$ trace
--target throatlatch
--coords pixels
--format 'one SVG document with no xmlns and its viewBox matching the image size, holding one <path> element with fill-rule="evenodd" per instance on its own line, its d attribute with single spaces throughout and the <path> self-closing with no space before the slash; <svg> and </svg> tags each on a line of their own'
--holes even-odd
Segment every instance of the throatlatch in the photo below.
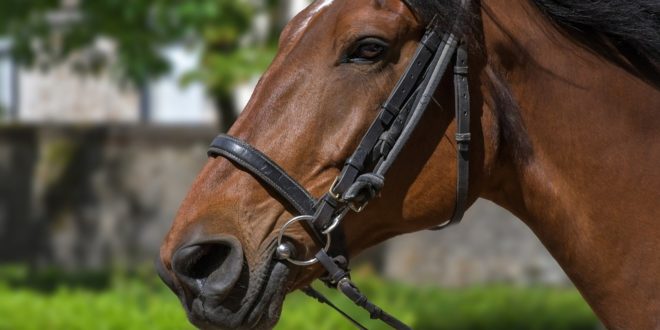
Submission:
<svg viewBox="0 0 660 330">
<path fill-rule="evenodd" d="M 453 33 L 440 33 L 435 19 L 428 28 L 405 72 L 362 139 L 352 156 L 347 159 L 338 177 L 326 193 L 317 200 L 304 188 L 273 161 L 250 145 L 236 138 L 221 134 L 213 141 L 208 152 L 211 157 L 222 156 L 232 161 L 242 169 L 254 175 L 264 184 L 271 188 L 300 214 L 289 221 L 280 229 L 275 258 L 303 267 L 319 263 L 327 271 L 321 280 L 330 287 L 336 288 L 356 304 L 368 311 L 372 319 L 379 319 L 395 329 L 411 329 L 408 326 L 369 301 L 358 289 L 350 279 L 348 267 L 349 257 L 341 224 L 348 211 L 359 212 L 381 191 L 385 183 L 385 177 L 419 123 L 455 54 L 454 78 L 457 157 L 457 180 L 456 203 L 453 215 L 448 222 L 432 229 L 440 229 L 460 221 L 467 205 L 468 197 L 470 126 L 470 109 L 468 83 L 468 55 L 466 42 L 458 40 Z M 311 260 L 294 260 L 295 252 L 291 243 L 286 240 L 287 227 L 300 221 L 308 230 L 317 244 L 322 247 Z M 317 301 L 327 304 L 338 311 L 360 329 L 366 329 L 313 288 L 307 287 L 302 290 Z"/>
</svg>

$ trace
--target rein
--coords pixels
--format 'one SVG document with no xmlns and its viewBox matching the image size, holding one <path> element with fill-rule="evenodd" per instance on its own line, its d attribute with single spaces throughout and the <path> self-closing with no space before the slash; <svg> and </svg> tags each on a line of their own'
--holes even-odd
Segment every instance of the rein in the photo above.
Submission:
<svg viewBox="0 0 660 330">
<path fill-rule="evenodd" d="M 459 222 L 464 215 L 468 199 L 470 126 L 470 106 L 469 102 L 467 46 L 464 40 L 459 41 L 453 33 L 441 33 L 434 19 L 427 29 L 409 65 L 351 157 L 347 159 L 339 175 L 326 193 L 317 200 L 301 185 L 273 161 L 247 143 L 236 138 L 222 134 L 215 138 L 207 152 L 210 157 L 224 157 L 232 161 L 243 170 L 254 175 L 292 206 L 300 214 L 284 224 L 280 229 L 274 258 L 299 266 L 308 266 L 318 263 L 325 268 L 326 274 L 320 279 L 326 284 L 337 289 L 359 306 L 368 311 L 372 319 L 378 319 L 395 329 L 412 329 L 370 302 L 351 281 L 348 267 L 349 261 L 342 221 L 349 211 L 359 213 L 366 207 L 369 201 L 376 197 L 383 187 L 387 173 L 417 127 L 450 63 L 455 58 L 454 75 L 457 158 L 457 178 L 456 203 L 452 217 L 445 223 L 430 229 L 437 230 Z M 294 260 L 295 248 L 285 237 L 287 228 L 297 222 L 301 222 L 321 249 L 311 260 Z M 327 304 L 338 311 L 360 329 L 367 329 L 338 308 L 312 287 L 305 287 L 303 292 L 320 302 Z"/>
</svg>

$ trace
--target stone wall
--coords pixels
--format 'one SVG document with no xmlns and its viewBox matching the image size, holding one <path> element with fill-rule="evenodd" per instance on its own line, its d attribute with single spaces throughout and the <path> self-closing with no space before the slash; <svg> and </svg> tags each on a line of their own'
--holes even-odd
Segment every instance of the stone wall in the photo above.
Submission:
<svg viewBox="0 0 660 330">
<path fill-rule="evenodd" d="M 111 265 L 129 265 L 151 262 L 157 253 L 160 242 L 167 231 L 178 207 L 194 178 L 206 161 L 205 152 L 217 129 L 209 127 L 159 127 L 149 126 L 75 127 L 0 127 L 0 262 L 28 262 L 39 265 L 54 265 L 70 268 L 102 268 Z M 396 238 L 375 249 L 368 259 L 390 277 L 414 283 L 429 283 L 456 286 L 487 282 L 545 283 L 560 284 L 568 283 L 561 270 L 525 225 L 497 206 L 481 201 L 470 210 L 461 224 L 441 232 L 421 232 Z"/>
<path fill-rule="evenodd" d="M 62 127 L 21 127 L 0 129 L 0 262 L 25 262 L 62 266 L 69 268 L 100 268 L 115 264 L 134 264 L 152 260 L 186 191 L 206 160 L 206 147 L 216 132 L 215 128 L 192 127 L 186 128 L 137 126 L 84 128 Z"/>
<path fill-rule="evenodd" d="M 461 224 L 439 231 L 427 231 L 405 235 L 391 240 L 384 245 L 383 270 L 387 276 L 404 281 L 417 283 L 440 284 L 447 286 L 463 286 L 471 284 L 488 282 L 528 284 L 539 283 L 558 285 L 569 284 L 568 279 L 556 262 L 524 223 L 502 208 L 486 200 L 480 200 L 467 211 Z"/>
</svg>

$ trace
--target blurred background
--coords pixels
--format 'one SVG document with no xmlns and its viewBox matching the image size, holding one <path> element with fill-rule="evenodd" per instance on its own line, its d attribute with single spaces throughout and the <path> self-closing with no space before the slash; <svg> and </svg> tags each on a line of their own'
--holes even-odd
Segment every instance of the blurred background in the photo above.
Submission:
<svg viewBox="0 0 660 330">
<path fill-rule="evenodd" d="M 309 4 L 309 0 L 129 0 L 3 0 L 0 4 L 0 329 L 190 329 L 178 301 L 158 280 L 151 266 L 160 244 L 188 187 L 206 160 L 206 147 L 214 136 L 229 127 L 248 100 L 258 78 L 274 56 L 279 32 L 289 19 Z M 547 252 L 524 224 L 502 209 L 486 201 L 479 201 L 467 214 L 462 224 L 441 232 L 422 232 L 397 238 L 371 250 L 359 259 L 355 279 L 375 301 L 418 329 L 594 329 L 599 327 L 594 315 Z M 330 310 L 296 293 L 287 299 L 279 329 L 351 329 L 350 325 Z M 368 323 L 368 316 L 352 308 L 353 313 L 372 328 L 383 328 L 379 323 Z M 340 306 L 351 306 L 334 294 Z"/>
</svg>

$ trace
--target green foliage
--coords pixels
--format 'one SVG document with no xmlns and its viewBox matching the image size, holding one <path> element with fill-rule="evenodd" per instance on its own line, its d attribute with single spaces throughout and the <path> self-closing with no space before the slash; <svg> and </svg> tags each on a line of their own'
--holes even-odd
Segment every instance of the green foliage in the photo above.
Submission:
<svg viewBox="0 0 660 330">
<path fill-rule="evenodd" d="M 134 272 L 71 274 L 54 271 L 31 273 L 23 268 L 5 268 L 0 273 L 0 330 L 65 329 L 194 329 L 188 323 L 177 299 L 157 278 L 150 269 Z M 382 280 L 375 276 L 363 272 L 357 275 L 359 286 L 377 303 L 417 329 L 597 329 L 597 320 L 575 289 L 539 288 L 528 288 L 505 286 L 479 287 L 464 289 L 443 289 L 435 287 L 420 288 Z M 300 293 L 294 293 L 287 298 L 282 316 L 276 329 L 311 329 L 320 330 L 352 329 L 351 325 L 328 307 L 317 303 Z M 368 320 L 368 316 L 336 293 L 326 291 L 331 299 L 355 316 L 370 329 L 387 329 L 381 323 Z"/>
<path fill-rule="evenodd" d="M 203 72 L 211 72 L 199 77 L 211 84 L 211 89 L 224 91 L 244 76 L 245 66 L 249 66 L 253 72 L 265 69 L 263 62 L 270 60 L 271 54 L 266 51 L 265 60 L 250 58 L 240 45 L 241 38 L 250 28 L 255 6 L 245 0 L 191 0 L 181 1 L 159 0 L 78 0 L 78 5 L 64 7 L 63 3 L 72 1 L 50 0 L 2 0 L 0 4 L 0 35 L 10 36 L 14 42 L 13 55 L 19 63 L 29 66 L 47 66 L 61 61 L 77 51 L 89 48 L 100 37 L 111 39 L 117 44 L 117 60 L 115 68 L 122 77 L 136 84 L 145 83 L 148 79 L 167 72 L 168 64 L 158 49 L 178 41 L 187 40 L 203 44 L 205 51 Z M 103 58 L 90 62 L 82 71 L 91 72 L 107 66 Z M 259 51 L 254 57 L 264 53 Z"/>
<path fill-rule="evenodd" d="M 265 70 L 272 60 L 275 55 L 275 47 L 261 46 L 263 47 L 243 48 L 229 54 L 217 53 L 210 53 L 205 56 L 204 65 L 198 70 L 191 72 L 184 77 L 184 82 L 192 81 L 203 81 L 214 95 L 223 95 L 238 82 L 246 81 Z"/>
<path fill-rule="evenodd" d="M 419 287 L 387 281 L 363 272 L 355 275 L 356 282 L 362 291 L 383 309 L 392 313 L 417 330 L 440 330 L 445 329 L 460 330 L 527 329 L 525 330 L 541 329 L 592 330 L 597 328 L 598 322 L 591 310 L 576 290 L 570 289 L 539 287 L 520 287 L 504 285 L 474 287 L 462 289 L 444 289 L 436 287 Z M 309 298 L 300 293 L 294 293 L 287 298 L 282 318 L 286 325 L 281 324 L 279 329 L 303 329 L 313 323 L 315 330 L 350 329 L 347 323 L 330 310 L 310 306 Z M 389 329 L 380 322 L 370 320 L 368 315 L 335 292 L 324 289 L 323 291 L 341 308 L 354 316 L 369 329 Z"/>
<path fill-rule="evenodd" d="M 186 320 L 182 309 L 175 296 L 168 292 L 152 273 L 139 272 L 130 274 L 121 272 L 113 273 L 94 272 L 88 273 L 66 273 L 56 270 L 41 271 L 37 273 L 28 271 L 23 267 L 3 267 L 0 272 L 0 330 L 27 330 L 50 329 L 54 330 L 111 329 L 193 329 Z"/>
</svg>

